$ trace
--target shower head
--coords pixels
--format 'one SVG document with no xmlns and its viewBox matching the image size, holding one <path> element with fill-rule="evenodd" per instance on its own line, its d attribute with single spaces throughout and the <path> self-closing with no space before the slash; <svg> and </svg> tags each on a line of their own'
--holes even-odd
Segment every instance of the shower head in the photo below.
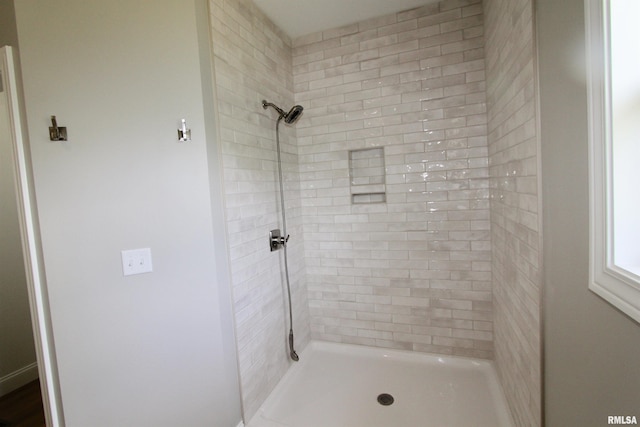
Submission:
<svg viewBox="0 0 640 427">
<path fill-rule="evenodd" d="M 263 100 L 262 103 L 263 108 L 265 109 L 269 107 L 273 107 L 277 111 L 280 116 L 279 119 L 284 119 L 285 123 L 290 124 L 294 123 L 299 117 L 302 113 L 303 107 L 299 105 L 293 106 L 287 114 L 280 108 L 274 104 Z"/>
<path fill-rule="evenodd" d="M 294 105 L 291 109 L 284 117 L 284 119 L 285 123 L 290 124 L 294 123 L 299 117 L 302 113 L 303 109 L 303 107 L 299 105 Z"/>
</svg>

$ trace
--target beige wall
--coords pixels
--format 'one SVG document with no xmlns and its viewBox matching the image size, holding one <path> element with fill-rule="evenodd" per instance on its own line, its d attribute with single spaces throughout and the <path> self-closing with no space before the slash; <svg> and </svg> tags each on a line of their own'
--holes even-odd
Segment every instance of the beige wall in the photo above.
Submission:
<svg viewBox="0 0 640 427">
<path fill-rule="evenodd" d="M 587 105 L 585 78 L 585 36 L 583 0 L 537 0 L 541 107 L 541 123 L 545 241 L 544 248 L 545 315 L 544 344 L 546 426 L 607 426 L 607 415 L 634 415 L 640 418 L 640 370 L 637 365 L 640 352 L 640 325 L 620 312 L 588 290 L 588 198 Z"/>
<path fill-rule="evenodd" d="M 27 1 L 15 2 L 29 135 L 50 308 L 66 426 L 187 425 L 236 426 L 241 418 L 228 283 L 219 259 L 225 259 L 225 239 L 221 235 L 215 185 L 220 173 L 216 163 L 207 164 L 217 150 L 211 119 L 211 92 L 203 91 L 208 75 L 208 38 L 206 3 L 165 0 L 161 2 Z M 154 271 L 148 274 L 123 277 L 120 250 L 151 247 Z M 69 142 L 49 142 L 47 129 L 50 114 L 57 115 L 59 125 L 68 127 Z M 181 118 L 186 118 L 194 139 L 189 143 L 178 143 L 176 129 Z"/>
<path fill-rule="evenodd" d="M 14 0 L 0 0 L 0 46 L 8 45 L 17 48 L 18 42 L 17 29 L 15 19 Z"/>
</svg>

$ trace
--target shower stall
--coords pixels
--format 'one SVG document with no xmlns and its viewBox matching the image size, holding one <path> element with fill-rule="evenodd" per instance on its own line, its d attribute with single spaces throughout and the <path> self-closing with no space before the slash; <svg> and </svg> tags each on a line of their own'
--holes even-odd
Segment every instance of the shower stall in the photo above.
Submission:
<svg viewBox="0 0 640 427">
<path fill-rule="evenodd" d="M 364 415 L 349 422 L 323 419 L 323 425 L 359 425 L 372 419 L 394 425 L 427 423 L 439 401 L 447 425 L 455 425 L 449 414 L 483 405 L 500 382 L 514 426 L 585 425 L 636 409 L 639 391 L 634 359 L 640 342 L 638 325 L 589 291 L 588 131 L 583 0 L 425 0 L 418 7 L 344 25 L 336 23 L 356 1 L 326 8 L 332 0 L 310 3 L 335 13 L 336 27 L 289 36 L 257 6 L 268 0 L 218 0 L 133 2 L 124 10 L 118 2 L 11 0 L 0 3 L 0 44 L 18 47 L 25 117 L 25 168 L 33 177 L 26 187 L 36 231 L 31 274 L 41 278 L 42 309 L 34 316 L 46 335 L 36 342 L 49 396 L 52 425 L 120 425 L 122 420 L 139 425 L 214 425 L 255 427 L 254 418 L 297 426 L 350 409 Z M 123 276 L 121 251 L 136 248 L 153 249 L 153 274 Z M 51 115 L 68 131 L 68 141 L 50 141 Z M 498 374 L 480 390 L 470 385 L 487 365 Z M 442 380 L 455 361 L 475 367 L 459 377 Z M 476 401 L 437 400 L 473 390 Z M 544 376 L 541 335 L 541 305 L 545 311 Z M 541 265 L 542 215 L 544 219 L 544 270 Z M 445 387 L 428 390 L 421 387 L 427 382 Z"/>
<path fill-rule="evenodd" d="M 504 5 L 500 1 L 448 0 L 292 39 L 249 0 L 212 0 L 212 40 L 225 184 L 225 197 L 244 422 L 251 420 L 299 355 L 302 363 L 307 346 L 315 341 L 367 346 L 385 350 L 494 360 L 516 425 L 540 424 L 539 252 L 535 98 L 533 94 L 532 2 Z M 274 237 L 287 251 L 271 251 L 270 230 L 287 230 Z M 494 24 L 506 15 L 518 17 L 513 28 Z M 500 54 L 507 44 L 514 47 L 510 55 Z M 292 325 L 296 325 L 296 352 L 293 347 Z M 296 105 L 288 113 L 276 105 Z"/>
</svg>

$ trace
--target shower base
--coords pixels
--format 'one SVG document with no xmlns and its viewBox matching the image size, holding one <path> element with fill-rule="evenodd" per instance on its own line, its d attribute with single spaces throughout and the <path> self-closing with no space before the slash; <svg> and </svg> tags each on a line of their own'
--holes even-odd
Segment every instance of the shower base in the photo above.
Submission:
<svg viewBox="0 0 640 427">
<path fill-rule="evenodd" d="M 434 355 L 323 342 L 311 342 L 300 355 L 300 361 L 292 366 L 246 427 L 390 427 L 438 426 L 445 427 L 509 427 L 513 426 L 493 364 L 489 361 Z"/>
</svg>

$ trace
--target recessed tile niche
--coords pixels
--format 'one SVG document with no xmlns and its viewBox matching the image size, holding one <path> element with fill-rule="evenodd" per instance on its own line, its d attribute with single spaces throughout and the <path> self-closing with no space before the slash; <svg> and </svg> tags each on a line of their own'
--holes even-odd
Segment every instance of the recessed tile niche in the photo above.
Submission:
<svg viewBox="0 0 640 427">
<path fill-rule="evenodd" d="M 351 199 L 353 204 L 380 203 L 386 201 L 384 149 L 381 147 L 377 148 L 354 150 L 349 151 L 349 161 L 351 184 Z"/>
</svg>

